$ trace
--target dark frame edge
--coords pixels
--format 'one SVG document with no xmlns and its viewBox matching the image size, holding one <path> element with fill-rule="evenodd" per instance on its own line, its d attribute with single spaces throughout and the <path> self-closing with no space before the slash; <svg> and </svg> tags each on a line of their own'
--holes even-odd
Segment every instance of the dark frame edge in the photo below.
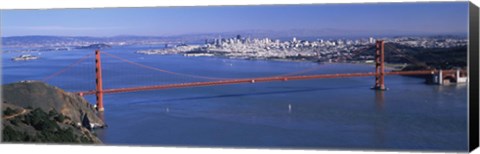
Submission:
<svg viewBox="0 0 480 154">
<path fill-rule="evenodd" d="M 478 148 L 479 144 L 479 9 L 476 5 L 469 1 L 469 41 L 468 45 L 469 55 L 469 100 L 469 126 L 468 124 L 469 130 L 468 134 L 469 136 L 469 150 L 470 152 Z"/>
</svg>

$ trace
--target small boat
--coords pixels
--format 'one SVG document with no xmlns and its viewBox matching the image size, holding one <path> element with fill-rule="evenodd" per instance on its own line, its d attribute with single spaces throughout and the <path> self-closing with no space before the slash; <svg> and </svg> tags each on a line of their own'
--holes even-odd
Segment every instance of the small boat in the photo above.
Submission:
<svg viewBox="0 0 480 154">
<path fill-rule="evenodd" d="M 40 57 L 30 55 L 28 54 L 24 54 L 26 55 L 21 55 L 17 57 L 12 58 L 12 60 L 16 61 L 20 61 L 35 60 L 39 58 Z"/>
</svg>

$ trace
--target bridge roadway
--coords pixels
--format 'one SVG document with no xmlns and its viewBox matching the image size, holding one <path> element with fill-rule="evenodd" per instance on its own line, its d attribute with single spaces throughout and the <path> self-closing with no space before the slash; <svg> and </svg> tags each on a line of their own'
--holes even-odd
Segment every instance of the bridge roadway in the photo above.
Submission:
<svg viewBox="0 0 480 154">
<path fill-rule="evenodd" d="M 109 89 L 105 89 L 101 92 L 104 94 L 120 93 L 142 91 L 154 90 L 169 89 L 177 88 L 198 87 L 206 86 L 225 85 L 231 84 L 250 83 L 268 82 L 279 81 L 306 80 L 311 79 L 317 79 L 340 78 L 363 77 L 376 76 L 375 72 L 369 72 L 367 73 L 354 73 L 332 74 L 304 75 L 300 76 L 282 76 L 264 77 L 254 78 L 234 79 L 214 81 L 194 82 L 188 83 L 170 84 L 162 85 L 144 86 L 124 88 Z M 384 76 L 385 75 L 425 75 L 438 73 L 438 70 L 418 70 L 416 71 L 397 71 L 385 72 Z M 88 95 L 92 95 L 96 94 L 97 90 L 93 90 L 89 91 L 81 91 L 75 93 L 83 96 Z M 443 70 L 444 73 L 452 73 L 457 70 Z"/>
</svg>

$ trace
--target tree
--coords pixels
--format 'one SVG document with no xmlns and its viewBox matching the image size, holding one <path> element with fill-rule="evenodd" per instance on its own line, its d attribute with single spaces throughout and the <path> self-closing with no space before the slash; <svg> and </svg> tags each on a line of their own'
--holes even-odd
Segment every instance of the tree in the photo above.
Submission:
<svg viewBox="0 0 480 154">
<path fill-rule="evenodd" d="M 8 106 L 4 112 L 3 110 L 3 115 L 5 116 L 9 116 L 17 113 L 17 112 L 9 107 Z"/>
</svg>

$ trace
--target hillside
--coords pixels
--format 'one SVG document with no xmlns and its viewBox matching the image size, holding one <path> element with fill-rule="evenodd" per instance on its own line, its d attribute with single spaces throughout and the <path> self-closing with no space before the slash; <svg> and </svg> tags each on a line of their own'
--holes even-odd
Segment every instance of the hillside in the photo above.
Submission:
<svg viewBox="0 0 480 154">
<path fill-rule="evenodd" d="M 56 143 L 102 143 L 90 130 L 91 126 L 100 127 L 106 126 L 103 120 L 98 117 L 93 106 L 86 101 L 83 97 L 70 93 L 64 91 L 56 87 L 40 82 L 21 82 L 4 85 L 2 87 L 2 101 L 2 142 L 33 142 Z"/>
<path fill-rule="evenodd" d="M 78 49 L 102 49 L 111 48 L 112 46 L 102 43 L 98 43 L 100 44 L 93 44 L 86 46 L 82 46 L 76 48 Z"/>
<path fill-rule="evenodd" d="M 442 69 L 463 68 L 467 67 L 467 47 L 465 46 L 446 48 L 426 48 L 410 47 L 393 43 L 389 43 L 385 45 L 388 46 L 385 50 L 385 62 L 393 64 L 401 64 L 405 63 L 410 64 L 405 70 L 425 69 L 424 67 L 420 66 L 411 60 L 414 60 L 432 68 Z M 359 57 L 369 57 L 373 60 L 374 48 L 361 53 L 354 56 L 351 60 L 358 61 L 365 60 Z"/>
</svg>

